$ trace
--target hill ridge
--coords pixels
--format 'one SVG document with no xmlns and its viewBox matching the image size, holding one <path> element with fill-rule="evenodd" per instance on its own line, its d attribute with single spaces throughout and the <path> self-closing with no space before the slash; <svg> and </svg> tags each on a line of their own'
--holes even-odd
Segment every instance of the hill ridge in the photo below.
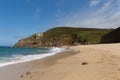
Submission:
<svg viewBox="0 0 120 80">
<path fill-rule="evenodd" d="M 111 31 L 113 30 L 111 29 L 107 29 L 91 28 L 80 28 L 76 27 L 78 28 L 74 27 L 56 27 L 49 29 L 43 33 L 42 32 L 40 36 L 37 35 L 39 34 L 34 34 L 27 38 L 19 40 L 18 43 L 15 44 L 14 47 L 49 47 L 58 46 L 71 45 L 86 44 L 95 44 L 100 43 L 100 41 L 103 36 L 104 35 L 110 32 Z"/>
</svg>

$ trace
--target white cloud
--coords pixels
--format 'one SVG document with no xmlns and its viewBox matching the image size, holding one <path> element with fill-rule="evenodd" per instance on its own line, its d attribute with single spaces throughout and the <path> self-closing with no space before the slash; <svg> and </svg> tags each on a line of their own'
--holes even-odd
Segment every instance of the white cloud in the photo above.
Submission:
<svg viewBox="0 0 120 80">
<path fill-rule="evenodd" d="M 62 18 L 60 17 L 64 17 L 65 14 L 64 13 L 61 9 L 58 9 L 55 15 L 56 17 L 56 21 L 58 21 Z"/>
<path fill-rule="evenodd" d="M 66 16 L 67 17 L 64 17 L 60 20 L 58 25 L 56 26 L 64 26 L 62 25 L 66 26 L 70 26 L 81 27 L 86 27 L 91 28 L 89 27 L 94 28 L 116 28 L 120 26 L 120 5 L 118 5 L 119 3 L 118 4 L 117 0 L 116 1 L 116 2 L 113 3 L 115 4 L 112 4 L 114 0 L 110 0 L 106 2 L 103 4 L 104 5 L 98 8 L 94 11 L 86 12 L 88 13 L 81 14 L 81 12 L 76 12 Z M 119 6 L 116 6 L 117 5 Z"/>
<path fill-rule="evenodd" d="M 38 20 L 40 16 L 40 8 L 39 7 L 35 9 L 34 18 L 36 20 Z"/>
<path fill-rule="evenodd" d="M 8 28 L 6 27 L 1 30 L 0 31 L 3 35 L 9 35 L 11 32 L 12 31 Z"/>
<path fill-rule="evenodd" d="M 91 0 L 90 3 L 90 7 L 92 7 L 97 5 L 102 1 L 100 0 Z"/>
<path fill-rule="evenodd" d="M 31 1 L 32 0 L 27 0 L 25 1 L 29 4 Z"/>
<path fill-rule="evenodd" d="M 101 6 L 100 10 L 98 10 L 99 13 L 103 13 L 106 12 L 111 9 L 112 1 L 112 0 L 107 1 L 109 2 L 104 3 L 102 7 Z"/>
</svg>

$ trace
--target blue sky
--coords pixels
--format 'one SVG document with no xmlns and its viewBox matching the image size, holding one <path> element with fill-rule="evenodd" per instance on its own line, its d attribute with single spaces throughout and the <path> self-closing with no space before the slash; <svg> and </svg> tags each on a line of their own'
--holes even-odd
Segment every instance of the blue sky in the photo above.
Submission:
<svg viewBox="0 0 120 80">
<path fill-rule="evenodd" d="M 118 28 L 116 27 L 120 26 L 120 0 L 0 0 L 0 46 L 7 45 L 14 45 L 18 40 L 22 38 L 27 37 L 32 34 L 38 32 L 43 32 L 50 28 L 58 26 L 65 26 L 82 27 L 86 27 L 105 28 Z"/>
</svg>

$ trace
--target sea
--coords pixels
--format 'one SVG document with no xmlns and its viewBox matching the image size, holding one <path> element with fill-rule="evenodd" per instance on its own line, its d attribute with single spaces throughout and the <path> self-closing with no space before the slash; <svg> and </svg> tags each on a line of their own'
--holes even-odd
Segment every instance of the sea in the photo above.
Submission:
<svg viewBox="0 0 120 80">
<path fill-rule="evenodd" d="M 65 51 L 65 49 L 63 48 L 51 47 L 53 48 L 20 48 L 6 47 L 0 47 L 0 67 L 2 67 L 13 64 L 25 62 L 34 60 L 44 58 L 45 57 L 54 55 L 61 52 Z"/>
</svg>

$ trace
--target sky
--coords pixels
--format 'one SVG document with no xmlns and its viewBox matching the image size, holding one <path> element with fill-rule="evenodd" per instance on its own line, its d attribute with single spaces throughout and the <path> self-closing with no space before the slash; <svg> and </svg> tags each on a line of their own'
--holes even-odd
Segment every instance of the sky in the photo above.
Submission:
<svg viewBox="0 0 120 80">
<path fill-rule="evenodd" d="M 39 32 L 43 32 L 49 29 L 50 28 L 61 26 L 81 27 L 94 28 L 116 28 L 120 26 L 120 0 L 0 0 L 0 46 L 8 46 L 13 45 L 19 40 L 22 38 L 24 38 L 29 36 L 32 34 Z"/>
</svg>

